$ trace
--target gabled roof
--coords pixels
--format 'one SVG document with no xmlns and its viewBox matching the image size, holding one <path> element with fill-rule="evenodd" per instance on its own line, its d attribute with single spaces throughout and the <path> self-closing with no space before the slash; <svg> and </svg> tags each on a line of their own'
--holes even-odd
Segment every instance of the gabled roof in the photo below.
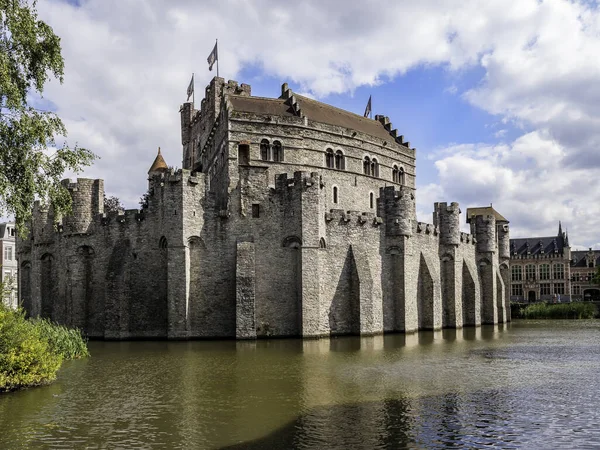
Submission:
<svg viewBox="0 0 600 450">
<path fill-rule="evenodd" d="M 468 224 L 470 223 L 470 219 L 480 215 L 485 216 L 489 215 L 493 215 L 497 222 L 503 222 L 508 223 L 510 222 L 499 213 L 491 206 L 485 207 L 479 207 L 467 208 L 466 219 Z"/>
<path fill-rule="evenodd" d="M 390 142 L 395 140 L 386 129 L 381 122 L 358 115 L 294 93 L 303 115 L 312 121 L 351 129 Z M 281 98 L 275 99 L 247 96 L 229 95 L 229 101 L 235 111 L 246 112 L 262 115 L 295 116 L 294 110 L 287 104 L 285 99 Z"/>
<path fill-rule="evenodd" d="M 571 260 L 574 261 L 571 265 L 573 267 L 579 267 L 583 268 L 587 267 L 587 262 L 586 257 L 590 250 L 586 250 L 584 251 L 571 251 Z M 596 266 L 600 266 L 600 251 L 593 251 L 596 262 Z"/>
<path fill-rule="evenodd" d="M 148 172 L 149 174 L 156 171 L 164 171 L 168 170 L 168 167 L 164 159 L 161 154 L 160 147 L 158 149 L 158 153 L 151 167 Z"/>
</svg>

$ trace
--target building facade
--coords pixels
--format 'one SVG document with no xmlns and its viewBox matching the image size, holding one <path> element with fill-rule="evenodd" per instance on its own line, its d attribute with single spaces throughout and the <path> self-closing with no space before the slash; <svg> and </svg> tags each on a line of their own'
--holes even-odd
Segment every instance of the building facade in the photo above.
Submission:
<svg viewBox="0 0 600 450">
<path fill-rule="evenodd" d="M 280 98 L 253 97 L 249 85 L 213 78 L 198 109 L 189 101 L 180 107 L 183 170 L 170 170 L 159 151 L 150 171 L 142 209 L 104 214 L 102 180 L 64 181 L 73 198 L 73 215 L 60 219 L 37 203 L 29 238 L 19 242 L 20 294 L 28 312 L 82 328 L 89 336 L 116 339 L 163 336 L 174 339 L 213 337 L 248 339 L 265 336 L 293 336 L 314 337 L 341 334 L 368 334 L 507 322 L 510 318 L 509 297 L 509 222 L 490 207 L 466 211 L 471 233 L 460 232 L 460 209 L 458 203 L 435 203 L 432 223 L 417 222 L 415 204 L 415 151 L 384 115 L 371 120 L 295 94 L 284 83 Z"/>
<path fill-rule="evenodd" d="M 15 223 L 0 223 L 0 254 L 2 258 L 0 281 L 6 290 L 3 295 L 2 301 L 9 307 L 16 308 L 18 304 L 17 288 L 18 282 L 18 267 L 16 251 L 15 234 Z"/>
<path fill-rule="evenodd" d="M 559 223 L 557 236 L 543 237 L 517 238 L 510 240 L 511 301 L 520 302 L 528 302 L 543 301 L 556 302 L 590 300 L 600 300 L 600 286 L 593 284 L 592 279 L 596 271 L 596 265 L 600 256 L 600 251 L 571 251 L 568 235 Z"/>
</svg>

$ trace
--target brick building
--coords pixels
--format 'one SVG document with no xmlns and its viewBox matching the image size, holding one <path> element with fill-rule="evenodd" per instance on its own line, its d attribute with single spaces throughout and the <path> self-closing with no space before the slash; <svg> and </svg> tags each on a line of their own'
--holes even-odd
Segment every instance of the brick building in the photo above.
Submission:
<svg viewBox="0 0 600 450">
<path fill-rule="evenodd" d="M 523 302 L 546 301 L 556 302 L 557 301 L 600 300 L 600 286 L 591 283 L 600 255 L 600 251 L 571 251 L 568 234 L 562 230 L 560 222 L 557 236 L 518 238 L 510 240 L 511 292 L 511 301 Z"/>
<path fill-rule="evenodd" d="M 36 204 L 30 237 L 19 243 L 20 295 L 30 314 L 47 316 L 66 324 L 83 328 L 89 336 L 119 339 L 138 337 L 196 338 L 207 337 L 327 336 L 338 334 L 369 334 L 505 322 L 510 320 L 508 263 L 509 249 L 508 221 L 490 207 L 466 211 L 472 234 L 460 232 L 460 209 L 457 203 L 435 203 L 432 223 L 417 222 L 415 204 L 415 151 L 384 115 L 369 119 L 295 94 L 284 84 L 279 98 L 252 97 L 249 85 L 213 78 L 198 109 L 190 101 L 180 107 L 183 170 L 170 170 L 159 152 L 150 169 L 143 209 L 104 214 L 102 180 L 64 181 L 73 198 L 73 214 L 57 222 L 51 211 Z"/>
</svg>

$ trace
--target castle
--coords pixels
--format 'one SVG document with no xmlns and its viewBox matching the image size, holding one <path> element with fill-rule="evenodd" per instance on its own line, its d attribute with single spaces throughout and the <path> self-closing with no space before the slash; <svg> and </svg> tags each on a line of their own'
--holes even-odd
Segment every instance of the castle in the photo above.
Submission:
<svg viewBox="0 0 600 450">
<path fill-rule="evenodd" d="M 170 170 L 159 152 L 150 169 L 144 208 L 104 214 L 103 180 L 81 179 L 64 182 L 73 197 L 73 214 L 63 218 L 54 217 L 52 211 L 36 204 L 29 238 L 18 243 L 20 301 L 31 315 L 48 317 L 67 325 L 80 327 L 92 338 L 120 339 L 141 338 L 227 338 L 250 339 L 267 336 L 315 337 L 342 334 L 372 334 L 509 322 L 509 222 L 491 207 L 468 209 L 471 234 L 460 232 L 459 204 L 435 203 L 432 224 L 417 222 L 415 204 L 415 151 L 384 115 L 371 120 L 296 94 L 283 84 L 280 98 L 251 97 L 251 86 L 215 77 L 209 84 L 199 110 L 189 101 L 180 108 L 183 170 Z"/>
</svg>

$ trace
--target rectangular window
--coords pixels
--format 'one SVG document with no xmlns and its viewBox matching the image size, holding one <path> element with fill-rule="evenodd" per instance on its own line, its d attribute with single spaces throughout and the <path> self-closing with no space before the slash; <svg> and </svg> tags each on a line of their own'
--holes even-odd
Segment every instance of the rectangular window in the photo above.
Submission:
<svg viewBox="0 0 600 450">
<path fill-rule="evenodd" d="M 554 294 L 564 294 L 564 283 L 555 283 L 554 286 Z"/>
<path fill-rule="evenodd" d="M 518 265 L 516 266 L 512 266 L 511 270 L 512 280 L 513 281 L 522 281 L 522 266 Z"/>
<path fill-rule="evenodd" d="M 553 278 L 556 279 L 564 279 L 564 265 L 560 263 L 558 263 L 553 265 Z"/>
<path fill-rule="evenodd" d="M 526 268 L 526 280 L 534 280 L 536 279 L 535 274 L 536 276 L 535 265 L 531 264 L 527 264 L 525 270 Z"/>
<path fill-rule="evenodd" d="M 523 291 L 522 284 L 512 284 L 511 287 L 511 295 L 516 296 L 521 296 L 523 295 Z"/>
<path fill-rule="evenodd" d="M 580 281 L 580 274 L 578 273 L 574 273 L 572 277 L 572 281 Z"/>
<path fill-rule="evenodd" d="M 255 218 L 259 218 L 260 214 L 260 205 L 258 204 L 252 204 L 252 217 Z"/>
<path fill-rule="evenodd" d="M 543 283 L 541 284 L 540 285 L 540 295 L 550 295 L 551 293 L 551 285 L 548 283 Z"/>
<path fill-rule="evenodd" d="M 4 252 L 4 260 L 8 260 L 8 261 L 12 260 L 12 247 L 10 246 L 6 246 Z"/>
<path fill-rule="evenodd" d="M 581 286 L 577 285 L 573 286 L 573 295 L 581 295 Z"/>
<path fill-rule="evenodd" d="M 549 280 L 550 278 L 550 268 L 549 264 L 541 264 L 539 267 L 540 276 L 540 280 Z"/>
</svg>

